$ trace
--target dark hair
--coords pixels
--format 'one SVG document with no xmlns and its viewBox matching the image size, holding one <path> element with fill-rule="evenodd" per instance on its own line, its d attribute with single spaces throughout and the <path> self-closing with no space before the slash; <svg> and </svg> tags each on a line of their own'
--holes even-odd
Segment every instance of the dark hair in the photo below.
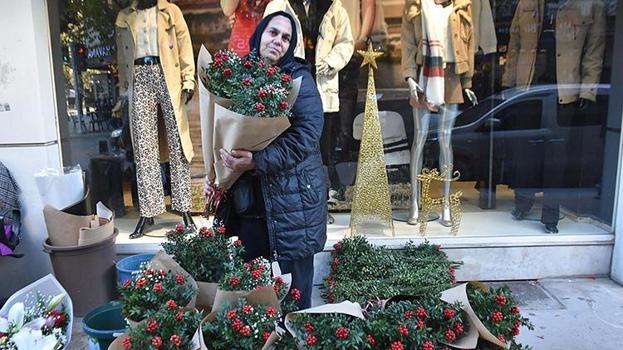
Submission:
<svg viewBox="0 0 623 350">
<path fill-rule="evenodd" d="M 249 46 L 251 51 L 255 50 L 256 53 L 259 54 L 262 34 L 266 29 L 269 23 L 274 17 L 281 16 L 288 18 L 292 28 L 292 32 L 288 49 L 284 55 L 277 63 L 276 66 L 283 67 L 294 61 L 294 52 L 296 48 L 298 38 L 297 37 L 297 27 L 294 18 L 286 12 L 282 11 L 278 11 L 270 14 L 264 17 L 257 26 L 249 41 Z"/>
</svg>

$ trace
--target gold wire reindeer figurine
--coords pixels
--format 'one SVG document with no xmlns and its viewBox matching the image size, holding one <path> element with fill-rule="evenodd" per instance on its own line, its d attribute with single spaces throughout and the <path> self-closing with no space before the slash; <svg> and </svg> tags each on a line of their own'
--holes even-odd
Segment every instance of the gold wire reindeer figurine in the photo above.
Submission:
<svg viewBox="0 0 623 350">
<path fill-rule="evenodd" d="M 442 209 L 447 206 L 450 208 L 451 226 L 451 233 L 456 235 L 460 226 L 461 212 L 460 198 L 462 195 L 462 191 L 455 192 L 449 195 L 447 199 L 444 197 L 435 198 L 430 196 L 430 185 L 433 180 L 442 182 L 451 181 L 456 181 L 461 176 L 457 170 L 452 173 L 453 177 L 447 177 L 448 170 L 444 169 L 441 173 L 436 169 L 423 169 L 421 174 L 417 176 L 417 179 L 422 182 L 422 209 L 418 217 L 420 225 L 420 233 L 423 237 L 426 234 L 427 220 L 429 213 L 435 209 Z"/>
</svg>

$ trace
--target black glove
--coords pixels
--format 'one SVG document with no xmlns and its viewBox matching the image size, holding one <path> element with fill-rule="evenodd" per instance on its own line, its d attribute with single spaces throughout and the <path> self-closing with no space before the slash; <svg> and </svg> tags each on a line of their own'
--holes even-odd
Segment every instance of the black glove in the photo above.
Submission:
<svg viewBox="0 0 623 350">
<path fill-rule="evenodd" d="M 182 92 L 183 99 L 185 104 L 189 104 L 188 103 L 192 98 L 194 94 L 194 90 L 188 89 L 184 89 Z"/>
<path fill-rule="evenodd" d="M 579 107 L 580 111 L 585 111 L 589 109 L 593 104 L 594 102 L 590 100 L 582 98 L 580 98 L 579 103 Z"/>
</svg>

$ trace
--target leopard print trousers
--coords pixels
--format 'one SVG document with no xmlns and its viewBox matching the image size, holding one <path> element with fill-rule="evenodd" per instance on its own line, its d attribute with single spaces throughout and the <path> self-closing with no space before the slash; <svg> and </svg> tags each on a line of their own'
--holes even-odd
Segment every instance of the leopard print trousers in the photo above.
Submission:
<svg viewBox="0 0 623 350">
<path fill-rule="evenodd" d="M 158 133 L 158 104 L 163 115 L 166 132 L 171 170 L 171 199 L 172 209 L 182 212 L 188 212 L 191 208 L 190 165 L 183 153 L 175 115 L 163 73 L 160 65 L 135 65 L 134 70 L 134 88 L 133 93 L 131 127 L 133 134 L 133 145 L 137 180 L 140 215 L 144 217 L 154 217 L 166 211 L 162 178 L 160 168 Z"/>
</svg>

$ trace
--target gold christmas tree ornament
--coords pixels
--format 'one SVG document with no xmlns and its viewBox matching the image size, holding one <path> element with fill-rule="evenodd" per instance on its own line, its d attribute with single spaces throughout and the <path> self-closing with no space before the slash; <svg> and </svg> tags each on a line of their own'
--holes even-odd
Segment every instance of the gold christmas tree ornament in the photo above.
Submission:
<svg viewBox="0 0 623 350">
<path fill-rule="evenodd" d="M 379 117 L 374 76 L 374 71 L 377 67 L 376 60 L 383 53 L 374 51 L 370 43 L 367 51 L 358 51 L 364 58 L 362 66 L 369 64 L 368 82 L 364 117 L 364 121 L 352 207 L 350 224 L 351 235 L 364 234 L 383 234 L 393 236 L 394 232 L 390 198 L 390 193 L 384 155 L 382 132 Z"/>
<path fill-rule="evenodd" d="M 459 171 L 453 171 L 452 176 L 448 176 L 450 170 L 443 168 L 441 173 L 436 169 L 423 169 L 421 174 L 416 177 L 422 184 L 422 208 L 418 218 L 420 225 L 419 231 L 421 235 L 425 236 L 427 227 L 427 219 L 430 212 L 435 209 L 450 208 L 451 224 L 451 233 L 455 235 L 458 233 L 462 213 L 460 199 L 462 192 L 458 191 L 451 194 L 447 198 L 443 197 L 431 197 L 430 190 L 431 182 L 434 181 L 444 182 L 449 181 L 455 181 L 459 179 L 460 175 Z"/>
</svg>

